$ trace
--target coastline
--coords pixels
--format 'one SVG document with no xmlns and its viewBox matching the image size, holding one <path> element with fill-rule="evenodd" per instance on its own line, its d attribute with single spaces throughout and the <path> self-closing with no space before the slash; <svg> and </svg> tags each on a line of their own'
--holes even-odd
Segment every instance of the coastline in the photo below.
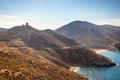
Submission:
<svg viewBox="0 0 120 80">
<path fill-rule="evenodd" d="M 96 53 L 100 54 L 104 52 L 108 52 L 110 50 L 104 49 L 93 49 Z"/>
<path fill-rule="evenodd" d="M 110 50 L 104 49 L 92 49 L 98 54 L 100 54 L 104 52 L 108 52 Z M 71 66 L 69 70 L 75 72 L 77 72 L 79 68 L 80 67 Z"/>
<path fill-rule="evenodd" d="M 100 54 L 104 52 L 109 52 L 109 50 L 105 49 L 92 49 L 98 54 Z M 71 66 L 70 67 L 69 71 L 77 72 L 79 68 L 80 67 Z M 119 65 L 118 63 L 117 66 Z"/>
<path fill-rule="evenodd" d="M 79 67 L 75 67 L 71 66 L 69 70 L 75 72 L 77 72 Z"/>
</svg>

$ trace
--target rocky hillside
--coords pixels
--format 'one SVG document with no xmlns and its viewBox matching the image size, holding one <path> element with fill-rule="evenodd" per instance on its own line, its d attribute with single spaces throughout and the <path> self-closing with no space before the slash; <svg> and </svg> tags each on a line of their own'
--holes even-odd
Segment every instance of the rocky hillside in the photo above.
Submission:
<svg viewBox="0 0 120 80">
<path fill-rule="evenodd" d="M 109 66 L 113 66 L 117 64 L 115 63 L 114 63 L 109 59 L 108 58 L 103 56 L 99 54 L 96 54 L 93 50 L 89 49 L 86 47 L 76 47 L 78 48 L 74 47 L 72 48 L 68 48 L 58 49 L 54 49 L 54 51 L 60 55 L 63 61 L 70 65 L 75 66 L 83 66 L 87 67 L 85 66 L 89 67 L 93 66 L 91 67 L 104 67 L 107 66 L 105 67 Z"/>
<path fill-rule="evenodd" d="M 37 57 L 25 54 L 22 53 L 15 48 L 8 47 L 7 43 L 5 42 L 0 42 L 0 80 L 87 80 L 87 79 L 79 75 L 64 68 L 54 64 L 51 62 L 42 57 Z"/>
<path fill-rule="evenodd" d="M 93 51 L 87 47 L 83 46 L 82 44 L 78 43 L 75 41 L 64 36 L 60 35 L 55 32 L 51 30 L 44 30 L 42 31 L 35 29 L 29 25 L 27 23 L 26 25 L 18 26 L 12 28 L 5 32 L 0 34 L 1 35 L 0 38 L 3 42 L 4 41 L 6 40 L 9 47 L 16 48 L 22 53 L 27 54 L 33 55 L 34 56 L 41 57 L 41 56 L 57 65 L 64 67 L 69 68 L 69 66 L 75 65 L 92 66 L 107 66 L 105 65 L 112 66 L 116 64 L 114 63 L 107 58 L 98 54 L 97 54 Z M 96 60 L 97 58 L 96 62 L 93 62 L 95 58 Z M 71 62 L 71 58 L 72 56 L 72 60 Z M 84 61 L 84 65 L 83 63 Z M 69 61 L 66 61 L 67 60 Z"/>
<path fill-rule="evenodd" d="M 22 39 L 28 46 L 36 48 L 36 49 L 50 47 L 56 47 L 56 48 L 68 46 L 74 46 L 79 45 L 77 42 L 71 39 L 69 39 L 65 37 L 58 34 L 51 30 L 45 30 L 41 31 L 31 27 L 30 25 L 23 25 L 21 26 L 17 26 L 10 29 L 8 29 L 8 30 L 5 34 L 4 32 L 4 36 L 6 36 L 6 39 L 9 40 L 15 39 L 18 38 Z M 0 38 L 1 39 L 3 39 L 3 35 L 2 38 Z"/>
<path fill-rule="evenodd" d="M 24 43 L 20 40 L 16 39 L 18 40 L 7 41 L 6 43 L 10 48 L 15 49 L 16 49 L 22 53 L 34 56 L 41 57 L 41 56 L 57 65 L 64 67 L 68 69 L 71 67 L 69 66 L 92 66 L 96 67 L 103 66 L 113 66 L 117 64 L 114 63 L 109 59 L 99 54 L 97 54 L 92 50 L 87 47 L 83 46 L 70 47 L 56 48 L 46 48 L 37 50 L 31 47 L 31 48 L 29 47 Z"/>
<path fill-rule="evenodd" d="M 120 27 L 109 25 L 98 25 L 94 24 L 84 21 L 75 21 L 73 22 L 72 22 L 61 27 L 56 30 L 55 31 L 60 34 L 61 34 L 70 38 L 72 38 L 81 43 L 83 43 L 88 46 L 92 48 L 107 48 L 112 47 L 110 46 L 120 40 Z"/>
</svg>

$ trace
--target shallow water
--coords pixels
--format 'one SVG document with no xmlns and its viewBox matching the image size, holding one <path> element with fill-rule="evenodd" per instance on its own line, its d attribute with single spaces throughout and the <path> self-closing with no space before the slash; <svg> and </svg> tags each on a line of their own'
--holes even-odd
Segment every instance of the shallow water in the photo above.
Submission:
<svg viewBox="0 0 120 80">
<path fill-rule="evenodd" d="M 117 63 L 119 65 L 112 67 L 106 67 L 98 68 L 94 68 L 90 67 L 92 68 L 80 67 L 77 72 L 77 73 L 81 74 L 88 78 L 90 79 L 88 80 L 120 80 L 120 52 L 114 52 L 108 51 L 110 52 L 100 53 L 103 55 L 107 57 L 112 60 L 112 61 Z"/>
</svg>

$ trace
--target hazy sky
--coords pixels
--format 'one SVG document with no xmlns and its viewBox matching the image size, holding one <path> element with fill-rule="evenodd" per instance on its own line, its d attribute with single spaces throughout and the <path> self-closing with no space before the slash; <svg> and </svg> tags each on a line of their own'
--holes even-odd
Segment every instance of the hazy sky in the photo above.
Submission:
<svg viewBox="0 0 120 80">
<path fill-rule="evenodd" d="M 63 25 L 75 20 L 87 21 L 98 24 L 107 24 L 120 25 L 120 0 L 0 0 L 0 27 L 4 27 L 8 28 L 12 27 L 16 25 L 20 25 L 26 23 L 24 22 L 29 22 L 29 24 L 38 29 L 48 29 L 46 28 L 53 29 L 53 30 Z"/>
</svg>

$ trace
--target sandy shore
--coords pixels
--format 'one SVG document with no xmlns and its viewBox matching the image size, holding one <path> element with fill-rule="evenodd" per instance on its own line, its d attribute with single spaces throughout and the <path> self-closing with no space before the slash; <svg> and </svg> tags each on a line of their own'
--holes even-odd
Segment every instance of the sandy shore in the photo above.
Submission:
<svg viewBox="0 0 120 80">
<path fill-rule="evenodd" d="M 95 52 L 99 54 L 104 52 L 108 52 L 110 50 L 104 49 L 93 49 Z"/>
<path fill-rule="evenodd" d="M 70 71 L 77 72 L 78 68 L 79 67 L 70 67 Z"/>
</svg>

